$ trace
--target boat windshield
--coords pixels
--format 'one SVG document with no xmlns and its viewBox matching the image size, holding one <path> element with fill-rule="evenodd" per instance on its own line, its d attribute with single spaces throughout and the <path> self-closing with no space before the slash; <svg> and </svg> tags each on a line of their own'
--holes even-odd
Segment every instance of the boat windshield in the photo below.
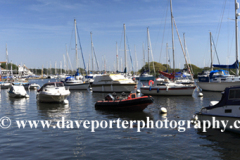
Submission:
<svg viewBox="0 0 240 160">
<path fill-rule="evenodd" d="M 56 83 L 56 86 L 59 87 L 64 87 L 64 84 L 62 83 Z"/>
</svg>

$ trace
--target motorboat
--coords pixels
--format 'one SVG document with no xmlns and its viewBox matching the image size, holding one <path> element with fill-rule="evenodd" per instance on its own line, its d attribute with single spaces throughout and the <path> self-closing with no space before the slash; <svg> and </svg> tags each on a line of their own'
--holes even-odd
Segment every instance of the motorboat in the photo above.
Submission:
<svg viewBox="0 0 240 160">
<path fill-rule="evenodd" d="M 94 81 L 92 84 L 92 91 L 95 92 L 105 92 L 110 93 L 117 92 L 119 93 L 126 92 L 130 93 L 129 92 L 133 91 L 136 85 L 136 84 L 131 78 L 127 78 L 123 75 L 119 74 L 104 74 L 106 75 L 96 76 Z"/>
<path fill-rule="evenodd" d="M 226 127 L 222 126 L 222 123 L 220 123 L 220 125 L 218 129 L 223 128 L 225 128 L 227 130 L 240 133 L 240 129 L 238 128 L 234 128 L 233 125 L 235 121 L 240 119 L 240 109 L 239 111 L 240 105 L 240 86 L 231 86 L 233 87 L 229 87 L 225 88 L 224 92 L 222 92 L 222 96 L 220 101 L 211 101 L 208 107 L 203 107 L 199 112 L 194 115 L 194 119 L 203 122 L 203 120 L 209 120 L 213 125 L 213 117 L 215 117 L 215 121 L 228 121 L 228 125 Z"/>
<path fill-rule="evenodd" d="M 148 86 L 141 86 L 140 89 L 142 94 L 147 95 L 158 95 L 175 96 L 192 96 L 193 93 L 196 87 L 196 85 L 192 84 L 186 84 L 178 83 L 171 81 L 167 79 L 163 80 L 165 81 L 149 81 L 149 82 Z"/>
<path fill-rule="evenodd" d="M 76 79 L 74 76 L 70 76 L 68 77 L 63 81 L 62 81 L 67 88 L 68 86 L 70 90 L 87 90 L 89 88 L 89 84 L 91 83 L 87 82 L 84 82 L 81 80 Z"/>
<path fill-rule="evenodd" d="M 145 96 L 139 97 L 136 96 L 136 93 L 131 93 L 126 97 L 120 97 L 114 96 L 110 94 L 107 95 L 104 100 L 98 101 L 96 102 L 95 107 L 96 110 L 111 110 L 128 111 L 143 111 L 148 105 L 152 104 L 154 100 L 153 97 L 149 96 Z"/>
<path fill-rule="evenodd" d="M 37 95 L 36 97 L 39 102 L 45 102 L 62 103 L 68 103 L 68 100 L 66 98 L 70 95 L 70 91 L 69 90 L 65 88 L 64 84 L 61 82 L 50 82 L 45 84 L 37 91 Z"/>
<path fill-rule="evenodd" d="M 1 85 L 1 89 L 8 89 L 13 85 L 9 82 L 4 82 L 0 84 Z"/>
<path fill-rule="evenodd" d="M 28 98 L 29 96 L 26 91 L 24 87 L 20 84 L 21 85 L 15 85 L 13 84 L 8 92 L 10 97 L 15 98 Z"/>
<path fill-rule="evenodd" d="M 36 90 L 36 89 L 40 88 L 40 85 L 36 83 L 27 83 L 22 85 L 26 88 L 24 89 L 32 89 Z"/>
</svg>

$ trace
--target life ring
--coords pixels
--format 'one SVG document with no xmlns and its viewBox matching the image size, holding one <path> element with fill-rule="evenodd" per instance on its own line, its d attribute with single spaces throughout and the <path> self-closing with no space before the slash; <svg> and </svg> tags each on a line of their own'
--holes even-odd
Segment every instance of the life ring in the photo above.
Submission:
<svg viewBox="0 0 240 160">
<path fill-rule="evenodd" d="M 148 81 L 149 87 L 151 83 L 153 86 L 154 82 L 153 80 L 149 80 L 149 83 Z"/>
</svg>

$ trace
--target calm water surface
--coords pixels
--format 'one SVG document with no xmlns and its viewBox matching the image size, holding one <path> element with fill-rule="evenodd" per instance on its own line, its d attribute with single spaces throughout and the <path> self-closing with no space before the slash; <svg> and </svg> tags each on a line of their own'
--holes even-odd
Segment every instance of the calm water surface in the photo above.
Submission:
<svg viewBox="0 0 240 160">
<path fill-rule="evenodd" d="M 146 121 L 146 117 L 150 117 L 153 121 L 168 119 L 169 121 L 174 120 L 189 120 L 195 112 L 200 110 L 203 106 L 207 106 L 211 100 L 219 100 L 221 97 L 221 93 L 207 92 L 203 92 L 204 98 L 197 97 L 197 93 L 194 93 L 193 97 L 189 96 L 177 97 L 154 97 L 155 102 L 142 112 L 132 113 L 128 113 L 100 111 L 95 110 L 94 105 L 96 101 L 104 98 L 106 94 L 98 93 L 93 93 L 89 91 L 71 91 L 71 95 L 68 97 L 69 105 L 36 103 L 36 91 L 28 91 L 30 98 L 17 99 L 9 98 L 6 90 L 1 90 L 0 107 L 0 117 L 7 116 L 12 120 L 12 124 L 10 128 L 6 129 L 0 129 L 0 155 L 1 159 L 96 159 L 189 159 L 239 159 L 240 151 L 239 149 L 240 139 L 239 135 L 231 133 L 222 133 L 218 130 L 209 130 L 206 134 L 192 127 L 184 132 L 180 132 L 176 129 L 146 129 L 141 129 L 142 132 L 137 132 L 136 126 L 132 129 L 119 129 L 115 126 L 111 129 L 96 129 L 96 132 L 91 132 L 91 130 L 83 128 L 65 129 L 42 128 L 32 129 L 28 126 L 24 129 L 17 128 L 16 120 L 51 120 L 55 122 L 62 119 L 63 116 L 66 120 L 115 120 L 119 118 L 122 120 L 142 120 Z M 163 106 L 167 108 L 168 112 L 166 116 L 159 114 L 159 108 Z M 32 80 L 32 82 L 36 82 L 42 85 L 49 80 Z"/>
</svg>

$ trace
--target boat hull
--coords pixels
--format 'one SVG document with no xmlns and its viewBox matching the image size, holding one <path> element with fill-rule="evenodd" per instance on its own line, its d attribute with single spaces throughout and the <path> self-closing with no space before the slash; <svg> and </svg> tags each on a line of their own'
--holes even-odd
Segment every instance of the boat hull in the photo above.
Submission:
<svg viewBox="0 0 240 160">
<path fill-rule="evenodd" d="M 112 110 L 127 111 L 131 112 L 132 111 L 142 111 L 149 105 L 153 103 L 153 99 L 154 98 L 145 96 L 146 97 L 142 97 L 131 99 L 120 100 L 112 101 L 98 101 L 95 105 L 95 109 L 98 110 Z"/>
<path fill-rule="evenodd" d="M 142 94 L 147 95 L 157 95 L 166 96 L 164 95 L 169 96 L 192 96 L 194 89 L 195 91 L 196 86 L 177 87 L 171 88 L 170 87 L 168 88 L 164 86 L 165 87 L 151 87 L 150 89 L 150 86 L 144 86 L 140 88 Z"/>
<path fill-rule="evenodd" d="M 90 84 L 88 83 L 78 83 L 80 84 L 72 83 L 68 83 L 64 82 L 64 86 L 70 89 L 71 90 L 87 90 L 88 89 Z"/>
<path fill-rule="evenodd" d="M 26 96 L 26 94 L 19 94 L 9 93 L 9 97 L 16 98 L 25 98 Z"/>
<path fill-rule="evenodd" d="M 128 93 L 134 90 L 134 89 L 136 85 L 135 83 L 133 84 L 99 84 L 97 85 L 93 83 L 91 86 L 92 87 L 92 91 L 95 92 L 110 93 L 114 92 L 119 93 L 124 92 Z"/>
<path fill-rule="evenodd" d="M 38 94 L 37 96 L 37 100 L 40 102 L 55 103 L 61 103 L 70 95 L 50 95 L 42 94 Z"/>
<path fill-rule="evenodd" d="M 197 84 L 202 90 L 209 91 L 217 91 L 219 92 L 224 91 L 226 87 L 234 86 L 238 86 L 240 85 L 240 81 L 236 81 L 238 82 L 197 82 Z"/>
<path fill-rule="evenodd" d="M 199 117 L 197 119 L 202 122 L 203 120 L 207 120 L 211 122 L 211 124 L 213 124 L 212 121 L 212 117 L 215 117 L 215 121 L 222 121 L 222 120 L 226 122 L 227 120 L 228 122 L 228 124 L 226 128 L 224 129 L 227 131 L 238 133 L 240 133 L 240 128 L 238 129 L 233 127 L 233 125 L 236 120 L 240 120 L 240 117 L 234 117 L 224 116 L 212 115 L 206 114 L 199 113 L 195 114 Z M 219 122 L 221 130 L 223 128 L 224 128 L 221 122 L 220 124 Z M 239 125 L 239 124 L 240 123 L 236 124 Z"/>
</svg>

